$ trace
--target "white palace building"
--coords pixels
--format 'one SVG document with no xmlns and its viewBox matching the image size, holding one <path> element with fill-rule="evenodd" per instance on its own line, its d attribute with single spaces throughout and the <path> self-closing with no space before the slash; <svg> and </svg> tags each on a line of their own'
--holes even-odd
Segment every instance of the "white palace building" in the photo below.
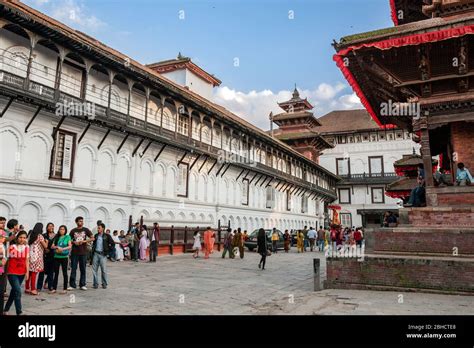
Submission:
<svg viewBox="0 0 474 348">
<path fill-rule="evenodd" d="M 383 221 L 383 214 L 387 211 L 398 213 L 399 206 L 397 200 L 386 195 L 386 185 L 398 180 L 393 164 L 405 155 L 409 155 L 414 152 L 418 154 L 420 146 L 412 140 L 412 136 L 408 131 L 396 128 L 390 129 L 381 129 L 365 110 L 341 110 L 331 112 L 318 119 L 321 124 L 319 131 L 330 143 L 334 144 L 334 148 L 325 150 L 320 157 L 320 164 L 339 176 L 341 180 L 337 183 L 337 193 L 338 199 L 335 203 L 342 208 L 339 213 L 342 225 L 346 227 L 356 226 L 371 227 L 379 227 Z"/>
<path fill-rule="evenodd" d="M 312 157 L 254 126 L 209 100 L 213 88 L 221 82 L 184 57 L 145 66 L 91 38 L 19 2 L 0 1 L 0 216 L 17 219 L 29 229 L 37 222 L 73 225 L 75 216 L 84 216 L 87 225 L 92 226 L 100 219 L 111 229 L 127 229 L 130 215 L 135 222 L 142 216 L 146 224 L 157 221 L 164 226 L 217 226 L 219 222 L 250 230 L 260 227 L 287 229 L 324 223 L 325 205 L 335 200 L 337 176 L 319 165 L 317 158 Z M 322 140 L 317 146 L 327 146 Z"/>
</svg>

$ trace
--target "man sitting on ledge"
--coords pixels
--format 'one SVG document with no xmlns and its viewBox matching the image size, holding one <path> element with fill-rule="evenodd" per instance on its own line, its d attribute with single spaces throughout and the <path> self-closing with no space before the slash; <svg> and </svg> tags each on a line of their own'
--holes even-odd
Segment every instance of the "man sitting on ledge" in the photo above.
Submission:
<svg viewBox="0 0 474 348">
<path fill-rule="evenodd" d="M 416 187 L 411 191 L 409 199 L 407 204 L 404 205 L 404 207 L 417 207 L 426 206 L 425 185 L 425 175 L 424 168 L 423 164 L 419 164 L 418 167 L 417 187 Z"/>
<path fill-rule="evenodd" d="M 464 164 L 460 162 L 457 166 L 458 166 L 458 168 L 456 174 L 456 184 L 459 186 L 468 186 L 472 184 L 473 183 L 473 179 L 468 169 L 466 168 L 465 168 Z"/>
<path fill-rule="evenodd" d="M 439 168 L 436 172 L 434 176 L 434 185 L 437 186 L 451 186 L 453 185 L 448 178 L 448 176 L 444 168 Z"/>
</svg>

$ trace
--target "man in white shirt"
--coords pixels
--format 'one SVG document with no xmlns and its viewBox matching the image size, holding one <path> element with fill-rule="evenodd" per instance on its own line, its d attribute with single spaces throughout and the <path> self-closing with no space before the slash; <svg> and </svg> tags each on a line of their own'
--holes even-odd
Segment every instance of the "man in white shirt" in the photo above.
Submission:
<svg viewBox="0 0 474 348">
<path fill-rule="evenodd" d="M 316 230 L 312 227 L 310 227 L 309 232 L 308 230 L 307 236 L 309 240 L 310 244 L 310 251 L 313 251 L 317 234 Z"/>
</svg>

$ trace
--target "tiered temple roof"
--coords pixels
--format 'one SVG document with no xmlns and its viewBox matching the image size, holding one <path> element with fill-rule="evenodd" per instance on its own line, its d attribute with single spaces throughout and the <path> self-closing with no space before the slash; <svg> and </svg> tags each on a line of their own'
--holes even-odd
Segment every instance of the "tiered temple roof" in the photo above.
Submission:
<svg viewBox="0 0 474 348">
<path fill-rule="evenodd" d="M 307 157 L 317 162 L 320 151 L 329 148 L 333 147 L 325 138 L 321 136 L 317 129 L 321 124 L 311 111 L 313 107 L 307 99 L 301 98 L 296 86 L 291 99 L 287 101 L 279 103 L 278 104 L 285 112 L 275 115 L 271 115 L 271 121 L 278 125 L 279 129 L 275 131 L 271 131 L 276 138 L 286 143 L 302 153 Z"/>
</svg>

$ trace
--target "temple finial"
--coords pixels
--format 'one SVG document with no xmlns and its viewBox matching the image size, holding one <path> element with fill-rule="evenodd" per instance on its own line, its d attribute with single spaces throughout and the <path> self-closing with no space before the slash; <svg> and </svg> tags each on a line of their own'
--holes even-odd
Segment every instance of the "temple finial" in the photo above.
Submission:
<svg viewBox="0 0 474 348">
<path fill-rule="evenodd" d="M 295 99 L 299 98 L 299 93 L 296 86 L 296 82 L 295 85 L 295 87 L 293 93 L 293 99 Z"/>
</svg>

